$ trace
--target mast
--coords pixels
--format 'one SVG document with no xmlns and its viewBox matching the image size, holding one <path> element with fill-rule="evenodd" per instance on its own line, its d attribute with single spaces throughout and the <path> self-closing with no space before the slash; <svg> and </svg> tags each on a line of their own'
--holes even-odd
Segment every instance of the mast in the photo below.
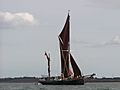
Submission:
<svg viewBox="0 0 120 90">
<path fill-rule="evenodd" d="M 50 52 L 48 55 L 45 51 L 45 55 L 48 61 L 48 76 L 50 80 Z"/>
</svg>

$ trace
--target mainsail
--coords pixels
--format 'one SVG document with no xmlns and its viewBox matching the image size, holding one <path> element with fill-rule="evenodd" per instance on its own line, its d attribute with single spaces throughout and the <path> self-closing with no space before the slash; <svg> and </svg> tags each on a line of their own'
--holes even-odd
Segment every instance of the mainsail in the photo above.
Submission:
<svg viewBox="0 0 120 90">
<path fill-rule="evenodd" d="M 82 76 L 81 73 L 81 72 L 75 61 L 70 52 L 70 24 L 69 20 L 70 18 L 69 14 L 68 14 L 65 24 L 62 31 L 59 36 L 60 51 L 61 57 L 61 72 L 65 78 L 68 78 L 70 75 L 69 71 L 70 69 L 70 65 L 69 65 L 71 61 L 71 65 L 73 69 L 74 77 L 80 76 L 78 77 Z"/>
<path fill-rule="evenodd" d="M 69 13 L 64 27 L 62 31 L 59 36 L 60 47 L 61 59 L 61 73 L 65 76 L 63 77 L 68 77 L 69 75 L 68 71 L 69 73 L 69 32 L 70 34 L 69 29 L 69 16 L 70 18 Z"/>
</svg>

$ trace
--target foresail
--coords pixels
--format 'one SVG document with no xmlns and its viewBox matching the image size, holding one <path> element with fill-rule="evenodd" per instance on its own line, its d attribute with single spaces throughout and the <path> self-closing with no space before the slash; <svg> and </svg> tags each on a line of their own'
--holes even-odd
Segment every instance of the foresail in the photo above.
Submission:
<svg viewBox="0 0 120 90">
<path fill-rule="evenodd" d="M 81 75 L 82 77 L 81 72 L 79 68 L 74 59 L 72 55 L 70 53 L 70 59 L 71 65 L 73 69 L 74 75 L 74 77 L 79 77 L 77 76 L 81 77 Z"/>
<path fill-rule="evenodd" d="M 69 48 L 70 50 L 69 46 L 70 48 L 69 43 L 69 32 L 70 34 L 69 27 L 69 16 L 70 18 L 69 13 L 66 21 L 66 22 L 62 31 L 59 36 L 60 52 L 61 56 L 61 73 L 65 76 L 63 77 L 68 77 L 69 75 Z"/>
</svg>

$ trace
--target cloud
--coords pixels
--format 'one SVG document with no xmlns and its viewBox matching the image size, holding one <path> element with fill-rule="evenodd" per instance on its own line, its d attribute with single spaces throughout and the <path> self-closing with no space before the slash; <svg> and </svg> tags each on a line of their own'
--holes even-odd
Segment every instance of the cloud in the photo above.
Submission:
<svg viewBox="0 0 120 90">
<path fill-rule="evenodd" d="M 115 35 L 117 36 L 114 36 L 111 40 L 102 42 L 97 42 L 99 43 L 95 42 L 81 41 L 74 40 L 75 45 L 76 44 L 79 44 L 86 47 L 94 48 L 98 48 L 111 46 L 116 47 L 120 47 L 120 35 Z"/>
<path fill-rule="evenodd" d="M 106 8 L 115 9 L 120 9 L 120 0 L 86 0 L 92 3 L 90 4 L 94 7 Z"/>
<path fill-rule="evenodd" d="M 109 45 L 120 46 L 120 36 L 118 35 L 117 35 L 113 37 L 113 39 L 108 42 L 105 43 L 105 45 Z"/>
<path fill-rule="evenodd" d="M 0 12 L 0 28 L 6 28 L 20 26 L 33 25 L 35 23 L 35 19 L 33 15 L 27 12 L 12 13 L 10 13 L 12 12 Z"/>
<path fill-rule="evenodd" d="M 115 46 L 120 46 L 120 36 L 118 35 L 115 36 L 109 41 L 104 42 L 95 44 L 95 43 L 90 46 L 92 47 L 101 47 L 112 46 L 117 47 Z"/>
</svg>

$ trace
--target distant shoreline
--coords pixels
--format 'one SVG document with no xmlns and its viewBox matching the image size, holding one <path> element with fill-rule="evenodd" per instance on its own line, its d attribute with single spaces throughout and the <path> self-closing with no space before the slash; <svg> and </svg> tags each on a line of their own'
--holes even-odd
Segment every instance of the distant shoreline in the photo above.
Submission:
<svg viewBox="0 0 120 90">
<path fill-rule="evenodd" d="M 34 83 L 38 82 L 39 78 L 33 77 L 17 77 L 15 78 L 0 78 L 0 83 Z"/>
<path fill-rule="evenodd" d="M 17 77 L 15 78 L 0 78 L 0 83 L 37 83 L 38 82 L 40 78 L 34 77 Z M 96 82 L 94 83 L 101 82 L 120 82 L 120 77 L 116 78 L 87 78 L 85 79 L 85 83 L 93 83 Z"/>
<path fill-rule="evenodd" d="M 84 80 L 86 81 L 84 82 L 89 83 L 87 82 L 92 83 L 96 82 L 95 83 L 99 82 L 97 83 L 102 82 L 120 82 L 120 78 L 89 78 Z"/>
</svg>

